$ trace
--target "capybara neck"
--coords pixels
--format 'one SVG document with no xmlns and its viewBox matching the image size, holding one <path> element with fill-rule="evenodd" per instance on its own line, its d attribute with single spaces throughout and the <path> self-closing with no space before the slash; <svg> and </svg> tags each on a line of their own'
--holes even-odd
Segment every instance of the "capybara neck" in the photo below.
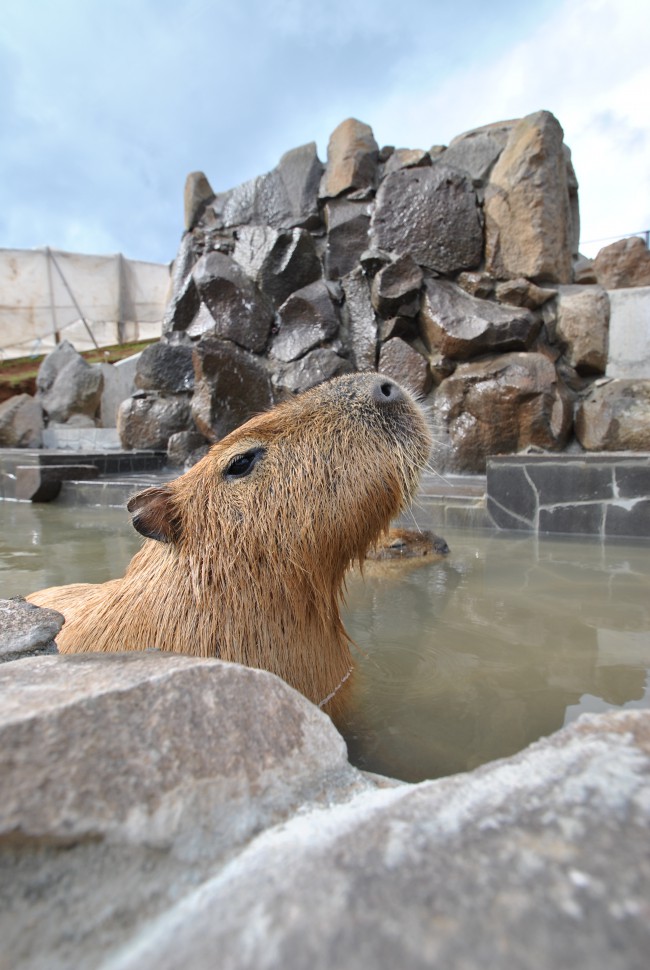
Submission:
<svg viewBox="0 0 650 970">
<path fill-rule="evenodd" d="M 330 710 L 353 665 L 348 640 L 338 611 L 346 572 L 353 560 L 361 561 L 395 515 L 411 500 L 432 442 L 421 409 L 402 387 L 380 374 L 359 374 L 335 378 L 252 419 L 210 448 L 210 452 L 186 474 L 164 486 L 148 488 L 128 502 L 134 525 L 147 539 L 122 578 L 98 585 L 84 584 L 43 590 L 28 597 L 32 602 L 61 610 L 67 620 L 56 642 L 62 652 L 140 650 L 154 648 L 233 661 L 273 671 L 318 704 L 330 697 Z"/>
</svg>

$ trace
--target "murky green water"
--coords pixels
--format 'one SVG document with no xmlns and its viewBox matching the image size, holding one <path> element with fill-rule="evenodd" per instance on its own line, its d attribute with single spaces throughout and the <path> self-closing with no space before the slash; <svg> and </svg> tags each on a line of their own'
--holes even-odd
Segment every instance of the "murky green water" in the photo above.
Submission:
<svg viewBox="0 0 650 970">
<path fill-rule="evenodd" d="M 351 576 L 345 620 L 358 646 L 358 670 L 354 711 L 346 732 L 352 760 L 362 767 L 409 780 L 455 773 L 512 753 L 588 711 L 650 706 L 650 544 L 525 538 L 502 534 L 446 531 L 452 554 L 440 563 L 371 565 L 364 579 Z M 102 581 L 121 574 L 140 541 L 123 511 L 0 503 L 0 596 L 12 596 L 63 582 Z"/>
</svg>

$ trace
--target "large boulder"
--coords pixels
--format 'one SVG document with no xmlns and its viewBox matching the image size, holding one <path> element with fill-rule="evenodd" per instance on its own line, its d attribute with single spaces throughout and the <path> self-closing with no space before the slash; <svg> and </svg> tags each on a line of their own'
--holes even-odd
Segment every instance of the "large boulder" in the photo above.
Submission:
<svg viewBox="0 0 650 970">
<path fill-rule="evenodd" d="M 194 348 L 194 363 L 196 383 L 191 405 L 192 416 L 197 427 L 207 440 L 215 441 L 224 436 L 253 415 L 270 407 L 274 402 L 269 370 L 263 360 L 228 341 L 212 336 L 202 337 Z"/>
<path fill-rule="evenodd" d="M 178 393 L 192 390 L 194 385 L 194 373 L 192 357 L 192 342 L 186 338 L 183 340 L 163 340 L 144 349 L 138 358 L 134 382 L 136 387 L 141 390 L 155 390 L 166 393 Z M 174 334 L 177 339 L 183 334 Z"/>
<path fill-rule="evenodd" d="M 380 349 L 378 367 L 379 372 L 392 378 L 408 387 L 412 392 L 421 397 L 427 394 L 431 390 L 432 379 L 426 359 L 408 343 L 399 337 L 395 336 L 383 343 Z"/>
<path fill-rule="evenodd" d="M 164 395 L 154 391 L 138 391 L 119 406 L 117 417 L 117 429 L 123 448 L 162 451 L 166 451 L 169 438 L 175 433 L 189 429 L 192 425 L 192 419 L 189 394 L 178 394 Z"/>
<path fill-rule="evenodd" d="M 331 198 L 353 190 L 362 190 L 374 187 L 377 173 L 378 147 L 370 127 L 357 119 L 350 118 L 341 123 L 330 136 L 327 152 L 327 164 L 320 185 L 319 194 L 321 198 Z"/>
<path fill-rule="evenodd" d="M 296 394 L 304 391 L 333 377 L 353 371 L 353 367 L 349 360 L 343 357 L 332 348 L 325 347 L 312 350 L 302 357 L 281 368 L 273 375 L 272 382 L 279 395 Z"/>
<path fill-rule="evenodd" d="M 290 229 L 295 227 L 316 228 L 320 222 L 318 207 L 318 193 L 323 167 L 317 155 L 316 146 L 313 142 L 289 151 L 283 155 L 277 167 L 267 174 L 255 178 L 227 192 L 218 194 L 212 207 L 218 225 L 229 227 L 244 225 L 267 225 L 277 229 Z"/>
<path fill-rule="evenodd" d="M 568 285 L 559 287 L 555 308 L 555 322 L 552 328 L 554 337 L 563 349 L 565 360 L 582 375 L 604 374 L 607 364 L 608 354 L 609 302 L 608 294 L 599 286 Z"/>
<path fill-rule="evenodd" d="M 460 365 L 445 379 L 429 398 L 434 426 L 440 434 L 439 454 L 433 458 L 437 468 L 460 473 L 484 474 L 488 455 L 510 454 L 532 446 L 554 451 L 566 446 L 572 424 L 572 401 L 566 388 L 559 382 L 554 365 L 547 357 L 539 353 L 508 353 Z"/>
<path fill-rule="evenodd" d="M 458 170 L 448 167 L 441 162 L 430 168 L 403 169 L 384 177 L 378 192 L 371 227 L 371 237 L 373 246 L 399 254 L 410 254 L 417 264 L 443 274 L 452 273 L 477 266 L 481 261 L 483 246 L 483 234 L 476 195 L 468 176 Z"/>
<path fill-rule="evenodd" d="M 487 269 L 498 278 L 505 279 L 523 276 L 532 280 L 571 283 L 575 215 L 572 211 L 569 169 L 563 146 L 563 130 L 553 115 L 546 110 L 522 118 L 512 129 L 506 145 L 491 173 L 485 196 L 486 252 Z"/>
<path fill-rule="evenodd" d="M 472 296 L 450 281 L 428 278 L 426 282 L 420 314 L 420 325 L 421 335 L 426 347 L 431 353 L 455 360 L 464 360 L 497 351 L 504 352 L 529 348 L 539 331 L 540 323 L 527 309 L 502 305 Z"/>
<path fill-rule="evenodd" d="M 581 402 L 576 414 L 576 437 L 587 451 L 650 451 L 650 380 L 636 379 L 616 379 L 596 383 Z"/>
<path fill-rule="evenodd" d="M 326 340 L 333 337 L 338 331 L 340 321 L 337 307 L 333 301 L 327 284 L 323 280 L 318 280 L 292 294 L 278 310 L 278 333 L 273 339 L 270 351 L 271 356 L 280 361 L 288 362 L 297 359 Z"/>
<path fill-rule="evenodd" d="M 348 274 L 356 268 L 361 256 L 368 247 L 368 235 L 370 224 L 370 208 L 368 203 L 351 201 L 345 198 L 329 200 L 325 207 L 325 215 L 327 230 L 327 244 L 325 256 L 326 273 L 329 279 L 337 279 Z"/>
<path fill-rule="evenodd" d="M 349 337 L 352 361 L 357 370 L 372 370 L 376 369 L 377 354 L 378 326 L 371 300 L 368 281 L 363 270 L 360 266 L 341 280 L 345 299 L 343 314 Z"/>
<path fill-rule="evenodd" d="M 246 226 L 239 229 L 233 256 L 236 261 L 274 305 L 278 306 L 293 292 L 320 278 L 323 273 L 311 234 L 307 230 L 297 228 L 286 231 L 279 231 L 267 226 Z"/>
<path fill-rule="evenodd" d="M 64 423 L 73 415 L 82 414 L 94 418 L 100 408 L 103 385 L 103 377 L 100 365 L 90 365 L 69 342 L 64 341 L 42 361 L 36 380 L 37 398 L 48 420 L 53 422 Z"/>
<path fill-rule="evenodd" d="M 217 252 L 211 252 L 201 257 L 193 269 L 192 274 L 200 299 L 207 308 L 214 321 L 212 332 L 217 336 L 230 340 L 251 351 L 261 353 L 266 347 L 273 318 L 273 308 L 271 303 L 258 289 L 239 264 L 227 255 Z"/>
<path fill-rule="evenodd" d="M 650 286 L 650 253 L 644 241 L 639 237 L 630 237 L 615 242 L 601 249 L 598 253 L 593 263 L 593 270 L 600 285 L 606 289 L 613 289 L 643 286 Z"/>
<path fill-rule="evenodd" d="M 42 446 L 44 422 L 42 409 L 40 404 L 35 398 L 28 394 L 19 394 L 11 397 L 0 404 L 0 447 L 17 448 L 38 448 Z"/>
<path fill-rule="evenodd" d="M 494 165 L 505 147 L 512 129 L 516 123 L 515 121 L 504 121 L 483 126 L 469 131 L 455 137 L 450 143 L 448 147 L 438 158 L 443 164 L 459 169 L 469 174 L 475 186 L 480 187 L 485 184 Z"/>
</svg>

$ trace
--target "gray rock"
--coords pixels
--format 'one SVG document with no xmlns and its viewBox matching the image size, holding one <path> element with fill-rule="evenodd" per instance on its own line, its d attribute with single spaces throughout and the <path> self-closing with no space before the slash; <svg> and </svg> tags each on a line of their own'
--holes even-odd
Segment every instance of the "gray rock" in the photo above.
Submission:
<svg viewBox="0 0 650 970">
<path fill-rule="evenodd" d="M 278 310 L 279 333 L 274 337 L 270 351 L 272 357 L 285 362 L 295 360 L 324 341 L 336 335 L 340 321 L 338 311 L 332 300 L 329 290 L 324 281 L 318 280 L 292 294 Z"/>
<path fill-rule="evenodd" d="M 557 294 L 557 289 L 543 288 L 523 278 L 498 283 L 495 288 L 495 293 L 497 301 L 534 310 L 545 304 Z"/>
<path fill-rule="evenodd" d="M 576 436 L 583 447 L 589 451 L 650 451 L 650 380 L 636 379 L 615 379 L 596 383 L 581 402 L 576 413 Z"/>
<path fill-rule="evenodd" d="M 412 317 L 395 317 L 388 320 L 382 320 L 379 329 L 379 339 L 381 343 L 389 340 L 394 337 L 404 338 L 410 343 L 419 337 L 419 325 L 417 320 Z"/>
<path fill-rule="evenodd" d="M 184 193 L 184 222 L 186 230 L 191 230 L 196 226 L 203 214 L 208 204 L 214 200 L 215 194 L 207 178 L 203 172 L 197 171 L 189 174 L 186 179 Z"/>
<path fill-rule="evenodd" d="M 482 258 L 483 236 L 476 196 L 468 176 L 439 162 L 431 168 L 403 169 L 385 177 L 378 191 L 371 227 L 371 238 L 374 246 L 401 254 L 410 254 L 418 264 L 440 273 L 447 274 L 477 266 Z"/>
<path fill-rule="evenodd" d="M 606 292 L 599 285 L 581 286 L 559 286 L 555 309 L 556 315 L 552 334 L 562 347 L 567 363 L 580 374 L 603 374 L 607 365 L 608 355 L 609 299 Z"/>
<path fill-rule="evenodd" d="M 325 265 L 328 278 L 337 279 L 353 271 L 359 262 L 361 255 L 368 249 L 370 220 L 370 208 L 367 203 L 350 201 L 346 199 L 329 200 L 325 207 L 325 216 L 327 228 L 327 246 L 325 254 Z"/>
<path fill-rule="evenodd" d="M 118 409 L 117 427 L 122 445 L 125 449 L 138 449 L 160 451 L 166 451 L 169 438 L 174 433 L 189 429 L 192 425 L 189 394 L 176 394 L 164 395 L 154 391 L 139 391 L 122 403 Z"/>
<path fill-rule="evenodd" d="M 46 653 L 56 652 L 54 641 L 64 622 L 64 617 L 54 610 L 40 608 L 19 597 L 13 599 L 0 599 L 0 662 Z"/>
<path fill-rule="evenodd" d="M 299 393 L 338 375 L 351 372 L 353 368 L 351 363 L 330 348 L 320 348 L 311 351 L 300 359 L 281 369 L 273 378 L 273 384 L 280 393 Z"/>
<path fill-rule="evenodd" d="M 650 878 L 647 845 L 650 817 L 648 711 L 590 717 L 512 757 L 467 774 L 412 786 L 363 791 L 348 802 L 300 814 L 255 839 L 232 863 L 177 905 L 102 966 L 102 970 L 174 970 L 181 965 L 204 970 L 215 966 L 215 953 L 223 970 L 255 966 L 261 970 L 314 970 L 375 968 L 381 970 L 461 967 L 465 970 L 568 967 L 578 970 L 645 970 L 650 937 L 646 915 Z"/>
<path fill-rule="evenodd" d="M 276 168 L 265 175 L 260 176 L 217 196 L 213 207 L 219 224 L 228 227 L 247 225 L 267 225 L 277 229 L 290 229 L 296 227 L 317 228 L 320 223 L 318 208 L 318 191 L 323 169 L 317 155 L 315 143 L 309 143 L 284 154 Z"/>
<path fill-rule="evenodd" d="M 431 157 L 428 152 L 418 149 L 397 149 L 392 152 L 385 165 L 384 171 L 384 175 L 388 175 L 392 172 L 405 168 L 429 167 L 432 163 Z"/>
<path fill-rule="evenodd" d="M 399 337 L 394 337 L 381 345 L 378 366 L 379 372 L 393 378 L 400 383 L 404 385 L 417 395 L 425 395 L 431 390 L 432 380 L 426 359 L 411 346 Z"/>
<path fill-rule="evenodd" d="M 327 164 L 321 181 L 319 194 L 321 198 L 332 198 L 340 195 L 344 192 L 374 187 L 377 175 L 378 147 L 370 127 L 355 119 L 350 118 L 340 124 L 332 134 L 329 140 L 327 154 Z"/>
<path fill-rule="evenodd" d="M 378 328 L 372 303 L 367 279 L 361 267 L 356 269 L 341 280 L 345 298 L 343 314 L 350 343 L 353 364 L 357 370 L 376 370 L 378 346 Z"/>
<path fill-rule="evenodd" d="M 487 456 L 513 453 L 531 446 L 557 451 L 566 445 L 572 423 L 572 400 L 566 388 L 559 382 L 554 365 L 547 357 L 539 353 L 507 353 L 460 365 L 440 385 L 429 398 L 435 428 L 447 438 L 447 449 L 442 448 L 439 456 L 433 454 L 436 469 L 461 473 L 484 474 Z"/>
<path fill-rule="evenodd" d="M 288 231 L 281 232 L 267 226 L 245 226 L 238 230 L 234 253 L 234 258 L 244 271 L 257 285 L 262 292 L 278 307 L 289 295 L 321 277 L 322 270 L 312 237 L 308 231 L 296 228 Z"/>
<path fill-rule="evenodd" d="M 486 252 L 486 269 L 499 279 L 524 277 L 537 281 L 570 283 L 572 276 L 574 214 L 572 210 L 567 164 L 563 148 L 563 130 L 555 118 L 549 111 L 541 111 L 524 118 L 513 127 L 507 144 L 491 173 L 485 196 Z"/>
<path fill-rule="evenodd" d="M 194 361 L 196 384 L 191 406 L 192 415 L 197 428 L 211 442 L 224 436 L 253 415 L 269 408 L 274 402 L 268 368 L 262 360 L 231 343 L 216 337 L 206 336 L 199 341 L 194 350 Z"/>
<path fill-rule="evenodd" d="M 194 385 L 194 373 L 192 359 L 192 342 L 187 338 L 182 342 L 164 340 L 146 347 L 138 359 L 134 384 L 137 388 L 143 390 L 155 390 L 165 393 L 177 393 L 192 390 Z M 183 336 L 182 332 L 174 336 Z"/>
<path fill-rule="evenodd" d="M 89 365 L 70 343 L 64 341 L 46 357 L 39 369 L 37 377 L 37 399 L 49 421 L 65 423 L 73 414 L 80 413 L 86 414 L 94 418 L 100 407 L 103 384 L 103 377 L 100 365 Z"/>
<path fill-rule="evenodd" d="M 194 278 L 190 273 L 181 283 L 167 306 L 162 326 L 162 334 L 166 335 L 172 332 L 187 331 L 199 311 L 201 300 Z"/>
<path fill-rule="evenodd" d="M 483 299 L 487 299 L 493 295 L 495 288 L 495 280 L 490 274 L 483 271 L 460 272 L 456 278 L 456 282 L 460 287 L 473 296 Z"/>
<path fill-rule="evenodd" d="M 504 306 L 472 296 L 450 281 L 434 279 L 426 279 L 420 315 L 420 325 L 422 338 L 428 350 L 451 359 L 464 360 L 498 350 L 502 352 L 530 348 L 541 324 L 528 310 Z"/>
<path fill-rule="evenodd" d="M 400 316 L 405 317 L 416 316 L 420 307 L 420 293 L 423 283 L 423 272 L 410 255 L 403 255 L 378 271 L 372 280 L 371 297 L 374 308 L 385 318 Z"/>
<path fill-rule="evenodd" d="M 203 435 L 196 431 L 189 430 L 175 433 L 170 436 L 167 446 L 167 460 L 168 464 L 178 467 L 185 466 L 188 460 L 193 454 L 202 449 L 206 448 L 207 444 Z"/>
<path fill-rule="evenodd" d="M 601 249 L 593 262 L 593 270 L 600 285 L 606 289 L 614 289 L 641 286 L 650 286 L 650 253 L 643 239 L 639 237 L 629 237 L 615 242 Z"/>
<path fill-rule="evenodd" d="M 60 465 L 50 464 L 44 465 L 36 464 L 24 466 L 16 466 L 15 496 L 17 500 L 28 500 L 34 502 L 48 502 L 57 498 L 61 490 L 63 481 L 79 481 L 96 479 L 99 475 L 99 469 L 96 465 L 88 464 L 74 464 L 68 463 Z"/>
<path fill-rule="evenodd" d="M 475 186 L 480 187 L 484 186 L 491 170 L 504 148 L 516 121 L 506 121 L 487 125 L 464 133 L 454 138 L 444 153 L 444 164 L 468 172 Z"/>
<path fill-rule="evenodd" d="M 0 404 L 0 447 L 17 448 L 38 448 L 42 446 L 44 422 L 42 408 L 36 399 L 28 394 L 19 394 L 12 397 Z"/>
<path fill-rule="evenodd" d="M 597 283 L 598 281 L 594 267 L 594 260 L 580 255 L 574 263 L 573 272 L 574 283 L 584 285 Z"/>
<path fill-rule="evenodd" d="M 260 353 L 265 349 L 273 318 L 273 308 L 267 298 L 260 293 L 238 263 L 225 254 L 212 252 L 203 256 L 194 267 L 192 275 L 201 299 L 214 319 L 214 331 L 216 335 L 231 340 L 247 349 Z"/>
</svg>

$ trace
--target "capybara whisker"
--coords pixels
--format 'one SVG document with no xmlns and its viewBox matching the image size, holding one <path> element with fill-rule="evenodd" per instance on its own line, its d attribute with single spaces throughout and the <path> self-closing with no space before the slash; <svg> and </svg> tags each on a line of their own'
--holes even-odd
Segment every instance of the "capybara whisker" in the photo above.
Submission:
<svg viewBox="0 0 650 970">
<path fill-rule="evenodd" d="M 59 609 L 67 620 L 57 640 L 60 652 L 125 651 L 155 648 L 198 656 L 217 657 L 272 671 L 333 714 L 338 709 L 353 666 L 349 642 L 339 612 L 346 571 L 363 557 L 413 497 L 433 440 L 421 407 L 409 393 L 385 375 L 366 373 L 335 378 L 258 415 L 214 445 L 205 457 L 186 473 L 170 483 L 145 489 L 127 502 L 134 526 L 146 539 L 121 578 L 101 584 L 79 584 L 42 590 L 27 597 L 35 604 Z"/>
</svg>

